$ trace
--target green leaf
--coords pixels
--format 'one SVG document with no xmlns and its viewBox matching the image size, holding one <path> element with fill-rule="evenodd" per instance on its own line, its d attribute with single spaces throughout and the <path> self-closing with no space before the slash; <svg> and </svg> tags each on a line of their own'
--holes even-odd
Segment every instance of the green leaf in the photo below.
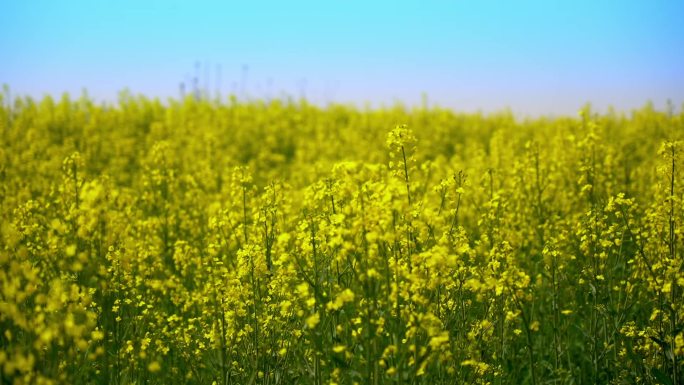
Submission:
<svg viewBox="0 0 684 385">
<path fill-rule="evenodd" d="M 657 368 L 652 368 L 651 373 L 655 378 L 657 380 L 659 384 L 664 385 L 674 385 L 670 377 L 661 370 Z"/>
</svg>

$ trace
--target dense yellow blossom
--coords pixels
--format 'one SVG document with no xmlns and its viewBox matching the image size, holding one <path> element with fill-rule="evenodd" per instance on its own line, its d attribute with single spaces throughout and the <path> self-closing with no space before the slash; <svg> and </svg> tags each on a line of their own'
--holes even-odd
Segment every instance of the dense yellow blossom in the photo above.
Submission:
<svg viewBox="0 0 684 385">
<path fill-rule="evenodd" d="M 598 115 L 585 108 L 579 116 L 519 121 L 510 114 L 456 114 L 450 110 L 393 108 L 370 110 L 279 101 L 227 102 L 189 99 L 165 103 L 124 93 L 117 105 L 99 105 L 86 98 L 3 99 L 0 111 L 0 384 L 404 384 L 681 383 L 684 378 L 684 262 L 682 161 L 684 114 L 656 112 L 649 105 L 626 116 L 613 113 Z"/>
</svg>

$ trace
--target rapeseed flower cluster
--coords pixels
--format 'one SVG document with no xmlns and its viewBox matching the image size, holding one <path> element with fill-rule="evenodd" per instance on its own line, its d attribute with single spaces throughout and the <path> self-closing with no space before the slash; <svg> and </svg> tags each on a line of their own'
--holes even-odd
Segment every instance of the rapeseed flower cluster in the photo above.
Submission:
<svg viewBox="0 0 684 385">
<path fill-rule="evenodd" d="M 456 114 L 448 110 L 393 108 L 365 111 L 339 106 L 320 108 L 304 102 L 219 102 L 189 99 L 165 103 L 124 93 L 116 106 L 99 105 L 86 98 L 1 99 L 0 123 L 0 384 L 439 384 L 602 383 L 681 384 L 684 378 L 684 292 L 682 150 L 684 115 L 658 112 L 647 106 L 627 117 L 613 113 L 598 115 L 585 108 L 579 116 L 521 121 L 508 114 Z"/>
</svg>

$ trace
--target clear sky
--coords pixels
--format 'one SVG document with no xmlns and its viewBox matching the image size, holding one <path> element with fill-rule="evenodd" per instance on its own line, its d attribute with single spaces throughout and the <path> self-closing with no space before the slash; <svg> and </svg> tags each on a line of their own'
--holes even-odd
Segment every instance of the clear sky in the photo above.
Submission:
<svg viewBox="0 0 684 385">
<path fill-rule="evenodd" d="M 79 94 L 84 86 L 97 100 L 115 100 L 118 91 L 126 87 L 134 92 L 161 97 L 178 96 L 180 82 L 192 82 L 199 61 L 199 86 L 224 93 L 233 92 L 253 98 L 303 94 L 321 104 L 329 101 L 384 104 L 400 101 L 410 105 L 420 103 L 422 93 L 427 93 L 429 102 L 464 111 L 490 111 L 508 107 L 524 115 L 573 113 L 587 101 L 601 109 L 610 104 L 625 111 L 651 100 L 661 108 L 669 97 L 677 106 L 684 102 L 684 0 L 605 1 L 597 0 L 553 1 L 355 1 L 199 1 L 87 0 L 78 1 L 0 0 L 0 83 L 10 84 L 13 94 L 38 96 L 65 92 Z"/>
</svg>

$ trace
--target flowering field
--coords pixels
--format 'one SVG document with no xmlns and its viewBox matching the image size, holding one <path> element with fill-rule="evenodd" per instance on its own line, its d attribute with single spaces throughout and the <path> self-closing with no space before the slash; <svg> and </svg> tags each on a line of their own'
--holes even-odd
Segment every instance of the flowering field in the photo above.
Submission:
<svg viewBox="0 0 684 385">
<path fill-rule="evenodd" d="M 98 105 L 87 99 L 18 99 L 9 107 L 5 94 L 0 111 L 0 384 L 590 384 L 598 383 L 683 384 L 684 374 L 684 276 L 682 146 L 684 114 L 657 112 L 648 106 L 627 116 L 615 114 L 598 115 L 585 108 L 577 117 L 520 121 L 507 114 L 456 114 L 448 110 L 392 108 L 365 111 L 339 105 L 323 108 L 301 103 L 184 101 L 164 103 L 123 93 L 117 106 Z"/>
</svg>

